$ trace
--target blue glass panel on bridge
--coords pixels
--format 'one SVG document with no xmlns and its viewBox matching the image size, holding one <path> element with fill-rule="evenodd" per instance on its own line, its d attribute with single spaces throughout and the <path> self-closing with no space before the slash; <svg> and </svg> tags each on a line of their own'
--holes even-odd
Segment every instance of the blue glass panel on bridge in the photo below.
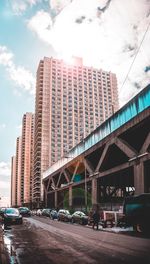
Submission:
<svg viewBox="0 0 150 264">
<path fill-rule="evenodd" d="M 76 174 L 74 177 L 74 180 L 72 181 L 77 182 L 81 181 L 82 177 L 80 174 Z"/>
<path fill-rule="evenodd" d="M 70 156 L 76 156 L 81 154 L 97 143 L 101 140 L 120 127 L 129 121 L 141 112 L 147 108 L 150 107 L 150 85 L 149 85 L 145 88 L 131 100 L 124 106 L 119 110 L 112 116 L 103 123 L 86 138 L 70 151 Z"/>
</svg>

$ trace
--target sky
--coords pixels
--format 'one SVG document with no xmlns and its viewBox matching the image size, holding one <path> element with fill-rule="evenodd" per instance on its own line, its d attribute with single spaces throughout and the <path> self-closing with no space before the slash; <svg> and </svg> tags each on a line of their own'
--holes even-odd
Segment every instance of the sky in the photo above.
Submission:
<svg viewBox="0 0 150 264">
<path fill-rule="evenodd" d="M 15 155 L 16 147 L 16 138 L 21 135 L 21 127 L 23 114 L 27 112 L 34 112 L 35 86 L 36 71 L 40 60 L 45 56 L 63 59 L 68 63 L 71 63 L 71 56 L 77 56 L 83 58 L 84 65 L 90 66 L 112 72 L 116 74 L 118 82 L 119 102 L 121 106 L 134 96 L 150 82 L 150 0 L 0 0 L 0 113 L 0 198 L 0 207 L 9 204 L 10 198 L 10 193 L 11 157 Z"/>
</svg>

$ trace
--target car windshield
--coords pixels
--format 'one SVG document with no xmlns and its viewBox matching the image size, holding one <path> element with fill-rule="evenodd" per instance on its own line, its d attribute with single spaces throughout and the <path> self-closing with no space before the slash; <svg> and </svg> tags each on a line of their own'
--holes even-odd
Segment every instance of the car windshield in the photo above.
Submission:
<svg viewBox="0 0 150 264">
<path fill-rule="evenodd" d="M 0 213 L 3 212 L 1 213 L 5 212 L 6 208 L 0 208 Z"/>
<path fill-rule="evenodd" d="M 85 213 L 81 212 L 80 213 L 81 216 L 85 216 Z"/>
<path fill-rule="evenodd" d="M 13 208 L 9 208 L 5 210 L 5 213 L 8 214 L 19 214 L 18 210 Z"/>
<path fill-rule="evenodd" d="M 77 211 L 74 213 L 76 215 L 85 216 L 85 214 L 83 212 Z"/>
<path fill-rule="evenodd" d="M 23 208 L 19 208 L 20 211 L 24 211 L 25 209 L 25 211 L 30 209 L 23 207 Z"/>
</svg>

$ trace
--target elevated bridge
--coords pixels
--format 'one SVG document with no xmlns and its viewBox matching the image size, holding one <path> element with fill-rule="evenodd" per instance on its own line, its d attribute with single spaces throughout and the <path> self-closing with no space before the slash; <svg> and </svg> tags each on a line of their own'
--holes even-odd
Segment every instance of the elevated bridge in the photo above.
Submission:
<svg viewBox="0 0 150 264">
<path fill-rule="evenodd" d="M 98 204 L 107 209 L 118 209 L 122 204 L 123 200 L 126 195 L 140 194 L 146 192 L 150 192 L 150 84 L 118 111 L 95 130 L 86 138 L 70 151 L 67 156 L 60 160 L 48 169 L 43 175 L 44 197 L 46 206 L 58 208 L 66 207 L 82 209 L 90 208 L 93 204 Z"/>
</svg>

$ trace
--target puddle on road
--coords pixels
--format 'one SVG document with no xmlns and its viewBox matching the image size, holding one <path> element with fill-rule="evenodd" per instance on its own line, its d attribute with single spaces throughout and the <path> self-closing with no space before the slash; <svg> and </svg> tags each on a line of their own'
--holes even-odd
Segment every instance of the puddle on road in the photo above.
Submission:
<svg viewBox="0 0 150 264">
<path fill-rule="evenodd" d="M 10 235 L 9 231 L 5 230 L 4 237 L 3 235 L 4 240 L 4 244 L 6 249 L 8 253 L 9 259 L 9 263 L 12 264 L 17 264 L 16 258 L 16 254 L 14 249 L 12 245 L 12 240 L 10 239 L 14 236 Z"/>
</svg>

